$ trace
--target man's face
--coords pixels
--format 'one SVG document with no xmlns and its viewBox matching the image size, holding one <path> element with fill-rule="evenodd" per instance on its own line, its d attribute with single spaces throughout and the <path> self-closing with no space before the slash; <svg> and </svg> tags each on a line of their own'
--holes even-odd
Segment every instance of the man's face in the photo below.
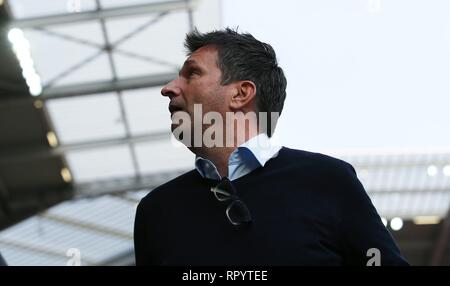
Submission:
<svg viewBox="0 0 450 286">
<path fill-rule="evenodd" d="M 178 77 L 166 85 L 161 91 L 161 95 L 169 97 L 170 101 L 169 106 L 169 110 L 171 114 L 178 111 L 183 111 L 188 113 L 193 121 L 194 109 L 194 104 L 202 104 L 202 110 L 204 114 L 210 111 L 214 111 L 218 112 L 225 117 L 225 112 L 229 111 L 229 99 L 233 91 L 231 86 L 227 85 L 221 85 L 222 73 L 218 66 L 218 54 L 217 49 L 211 46 L 206 46 L 197 50 L 188 57 L 180 71 Z M 172 131 L 177 127 L 172 124 Z"/>
</svg>

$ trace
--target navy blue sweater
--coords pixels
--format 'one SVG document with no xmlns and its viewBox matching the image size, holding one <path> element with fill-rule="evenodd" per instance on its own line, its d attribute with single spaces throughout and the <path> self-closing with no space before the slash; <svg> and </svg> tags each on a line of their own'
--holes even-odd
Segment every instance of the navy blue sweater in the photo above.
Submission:
<svg viewBox="0 0 450 286">
<path fill-rule="evenodd" d="M 136 214 L 134 239 L 136 260 L 136 265 L 334 265 L 365 265 L 372 256 L 367 253 L 370 248 L 377 248 L 380 252 L 382 265 L 407 265 L 390 234 L 385 227 L 356 175 L 352 166 L 345 162 L 322 154 L 290 149 L 283 146 L 278 156 L 268 161 L 265 166 L 257 169 L 233 182 L 241 199 L 245 202 L 252 216 L 252 223 L 247 227 L 236 228 L 228 220 L 225 214 L 226 205 L 216 199 L 210 190 L 211 182 L 201 177 L 195 169 L 155 189 L 140 201 Z"/>
</svg>

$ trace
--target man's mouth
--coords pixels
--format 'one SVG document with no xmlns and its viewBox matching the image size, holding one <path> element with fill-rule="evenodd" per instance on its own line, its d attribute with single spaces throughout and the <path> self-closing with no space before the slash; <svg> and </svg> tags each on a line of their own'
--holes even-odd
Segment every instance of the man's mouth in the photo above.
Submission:
<svg viewBox="0 0 450 286">
<path fill-rule="evenodd" d="M 172 104 L 171 105 L 170 103 L 168 108 L 170 113 L 172 114 L 178 111 L 182 111 L 183 110 L 182 108 Z"/>
</svg>

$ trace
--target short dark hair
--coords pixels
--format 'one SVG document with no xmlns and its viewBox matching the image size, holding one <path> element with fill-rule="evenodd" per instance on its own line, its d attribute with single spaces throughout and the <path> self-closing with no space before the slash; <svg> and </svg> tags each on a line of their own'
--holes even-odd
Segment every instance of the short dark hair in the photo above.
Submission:
<svg viewBox="0 0 450 286">
<path fill-rule="evenodd" d="M 217 30 L 206 33 L 201 33 L 196 29 L 186 35 L 185 44 L 189 55 L 203 46 L 211 45 L 218 49 L 218 66 L 222 72 L 222 84 L 228 84 L 236 81 L 245 80 L 251 80 L 256 86 L 256 107 L 258 112 L 268 112 L 268 126 L 270 126 L 270 112 L 277 112 L 281 114 L 286 96 L 286 91 L 287 81 L 281 67 L 279 67 L 275 52 L 271 45 L 260 41 L 256 39 L 249 33 L 240 33 L 236 30 L 229 28 L 221 30 Z M 271 136 L 276 123 L 275 121 L 271 130 L 267 130 L 267 134 Z"/>
</svg>

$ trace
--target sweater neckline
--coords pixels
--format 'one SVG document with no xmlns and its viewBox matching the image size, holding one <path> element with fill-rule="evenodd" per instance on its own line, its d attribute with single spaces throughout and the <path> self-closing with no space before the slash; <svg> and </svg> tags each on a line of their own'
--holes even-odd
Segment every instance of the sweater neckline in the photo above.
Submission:
<svg viewBox="0 0 450 286">
<path fill-rule="evenodd" d="M 287 149 L 286 147 L 282 146 L 279 151 L 277 155 L 271 158 L 266 162 L 265 166 L 261 166 L 255 169 L 249 173 L 232 181 L 230 181 L 234 184 L 236 184 L 240 182 L 248 179 L 254 176 L 255 176 L 261 172 L 265 169 L 271 166 L 274 162 L 281 154 L 282 153 L 284 153 Z M 204 178 L 197 172 L 196 172 L 199 177 L 205 182 L 209 185 L 213 185 L 218 183 L 220 181 L 212 179 Z"/>
</svg>

